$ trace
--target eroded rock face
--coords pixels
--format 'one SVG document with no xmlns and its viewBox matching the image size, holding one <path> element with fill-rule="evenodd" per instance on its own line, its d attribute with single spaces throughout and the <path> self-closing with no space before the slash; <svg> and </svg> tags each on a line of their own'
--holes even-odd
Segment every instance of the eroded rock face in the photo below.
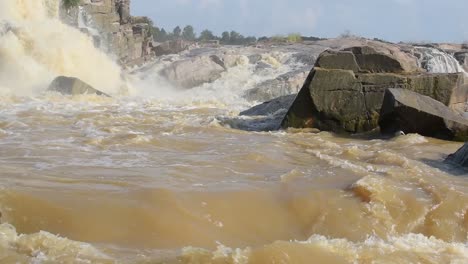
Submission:
<svg viewBox="0 0 468 264">
<path fill-rule="evenodd" d="M 455 153 L 451 155 L 447 158 L 447 161 L 455 163 L 463 167 L 464 167 L 468 168 L 468 143 L 465 143 L 463 147 L 461 148 Z"/>
<path fill-rule="evenodd" d="M 100 95 L 110 97 L 110 96 L 94 88 L 90 85 L 79 79 L 73 77 L 59 76 L 53 80 L 48 89 L 49 91 L 53 91 L 58 92 L 65 95 L 72 95 L 93 94 Z"/>
<path fill-rule="evenodd" d="M 211 56 L 198 56 L 185 60 L 181 61 L 177 61 L 173 63 L 166 68 L 161 71 L 161 75 L 168 79 L 171 83 L 178 87 L 185 88 L 191 88 L 196 87 L 205 83 L 209 83 L 215 81 L 221 77 L 221 73 L 225 71 L 223 65 L 219 64 L 220 60 L 219 58 L 215 59 L 215 57 Z"/>
<path fill-rule="evenodd" d="M 395 134 L 398 130 L 407 133 L 415 133 L 426 136 L 447 140 L 458 140 L 463 141 L 468 140 L 468 119 L 464 118 L 461 114 L 454 111 L 438 101 L 418 93 L 403 89 L 388 89 L 385 94 L 384 100 L 380 114 L 379 126 L 383 134 Z"/>
<path fill-rule="evenodd" d="M 152 35 L 146 20 L 136 17 L 130 16 L 130 0 L 93 0 L 91 1 L 82 1 L 79 7 L 72 8 L 69 10 L 61 9 L 60 16 L 62 21 L 72 26 L 79 28 L 83 32 L 96 31 L 92 36 L 96 43 L 103 49 L 117 56 L 121 64 L 128 65 L 140 64 L 152 57 Z"/>
<path fill-rule="evenodd" d="M 393 46 L 387 47 L 385 43 L 377 48 L 373 46 L 353 47 L 338 51 L 327 51 L 321 54 L 317 61 L 316 65 L 309 75 L 297 98 L 282 123 L 283 128 L 291 127 L 300 128 L 315 128 L 328 131 L 352 133 L 357 133 L 369 131 L 378 127 L 379 114 L 386 90 L 390 88 L 401 88 L 417 92 L 431 97 L 456 110 L 464 111 L 468 97 L 468 91 L 464 83 L 464 77 L 462 73 L 446 74 L 429 74 L 417 66 L 418 60 L 410 54 L 403 51 L 396 52 Z"/>
</svg>

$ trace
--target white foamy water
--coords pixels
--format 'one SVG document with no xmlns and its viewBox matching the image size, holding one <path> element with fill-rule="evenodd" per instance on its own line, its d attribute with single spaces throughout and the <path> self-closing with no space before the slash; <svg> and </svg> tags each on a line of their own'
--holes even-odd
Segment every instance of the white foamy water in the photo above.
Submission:
<svg viewBox="0 0 468 264">
<path fill-rule="evenodd" d="M 232 55 L 228 68 L 218 80 L 188 90 L 173 86 L 158 73 L 169 64 L 209 50 L 197 50 L 161 58 L 153 65 L 124 74 L 116 64 L 94 46 L 89 36 L 64 25 L 57 20 L 57 1 L 5 0 L 0 3 L 0 164 L 0 263 L 308 263 L 312 260 L 322 263 L 465 263 L 468 257 L 468 187 L 466 171 L 443 163 L 443 159 L 461 144 L 430 139 L 417 135 L 406 135 L 390 140 L 364 140 L 356 137 L 344 138 L 328 133 L 311 133 L 301 130 L 285 132 L 247 132 L 230 128 L 224 120 L 235 118 L 240 111 L 254 104 L 244 98 L 245 92 L 257 85 L 305 66 L 294 59 L 294 52 L 233 47 L 223 51 Z M 68 96 L 43 92 L 56 75 L 76 76 L 115 97 L 111 98 L 92 95 Z M 259 61 L 250 62 L 246 56 L 252 53 L 261 54 Z M 128 83 L 128 91 L 122 92 L 122 83 Z"/>
<path fill-rule="evenodd" d="M 434 73 L 456 73 L 465 72 L 464 70 L 454 56 L 435 48 L 417 47 L 416 46 L 416 50 L 420 52 L 422 55 L 419 59 L 420 66 L 425 69 L 429 72 Z"/>
<path fill-rule="evenodd" d="M 21 1 L 11 0 L 5 0 L 0 3 L 0 23 L 3 29 L 0 36 L 0 85 L 2 94 L 28 95 L 37 94 L 45 90 L 53 79 L 58 75 L 75 76 L 87 82 L 97 88 L 111 94 L 116 94 L 123 86 L 120 67 L 105 54 L 95 48 L 91 37 L 82 33 L 78 30 L 65 25 L 58 20 L 58 6 L 59 2 L 50 0 L 46 1 L 28 0 Z"/>
</svg>

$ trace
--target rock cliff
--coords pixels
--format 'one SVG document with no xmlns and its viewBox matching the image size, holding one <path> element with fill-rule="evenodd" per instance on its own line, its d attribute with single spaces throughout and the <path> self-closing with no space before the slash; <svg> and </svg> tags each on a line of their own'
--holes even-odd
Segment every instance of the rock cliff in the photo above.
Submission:
<svg viewBox="0 0 468 264">
<path fill-rule="evenodd" d="M 120 64 L 129 66 L 142 63 L 152 57 L 152 39 L 150 27 L 148 19 L 139 17 L 132 17 L 130 13 L 130 0 L 81 0 L 79 6 L 67 10 L 62 6 L 60 10 L 60 18 L 66 23 L 77 28 L 93 37 L 95 45 L 111 54 L 115 55 Z"/>
</svg>

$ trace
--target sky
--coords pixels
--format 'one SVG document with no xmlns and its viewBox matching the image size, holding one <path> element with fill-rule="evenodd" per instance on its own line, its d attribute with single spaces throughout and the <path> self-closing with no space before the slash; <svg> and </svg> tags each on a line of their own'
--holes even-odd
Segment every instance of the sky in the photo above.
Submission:
<svg viewBox="0 0 468 264">
<path fill-rule="evenodd" d="M 246 36 L 251 35 L 259 37 L 263 36 L 284 35 L 291 33 L 300 33 L 305 36 L 334 37 L 348 31 L 355 35 L 373 38 L 379 38 L 395 42 L 402 41 L 449 42 L 459 43 L 468 41 L 468 0 L 132 0 L 132 15 L 147 16 L 153 19 L 156 25 L 170 31 L 176 26 L 192 25 L 198 33 L 207 28 L 219 35 L 224 31 L 234 30 Z"/>
</svg>

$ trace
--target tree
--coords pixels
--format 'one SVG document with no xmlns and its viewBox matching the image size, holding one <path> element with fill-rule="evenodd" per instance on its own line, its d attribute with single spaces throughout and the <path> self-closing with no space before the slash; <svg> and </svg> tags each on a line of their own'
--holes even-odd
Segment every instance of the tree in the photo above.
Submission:
<svg viewBox="0 0 468 264">
<path fill-rule="evenodd" d="M 167 33 L 164 28 L 161 28 L 160 33 L 157 40 L 160 42 L 164 42 L 164 41 L 168 40 L 168 36 Z"/>
<path fill-rule="evenodd" d="M 153 40 L 158 41 L 160 37 L 161 33 L 161 30 L 157 27 L 151 27 L 151 31 L 153 38 Z"/>
<path fill-rule="evenodd" d="M 70 9 L 70 8 L 78 6 L 78 5 L 80 2 L 80 0 L 63 0 L 62 2 L 66 9 Z"/>
<path fill-rule="evenodd" d="M 221 38 L 221 42 L 225 44 L 229 44 L 230 43 L 230 39 L 231 37 L 229 32 L 225 31 L 224 33 L 223 31 Z"/>
<path fill-rule="evenodd" d="M 288 42 L 293 43 L 297 43 L 302 41 L 302 36 L 298 33 L 292 33 L 290 34 L 289 34 L 287 38 Z"/>
<path fill-rule="evenodd" d="M 174 28 L 173 31 L 173 35 L 175 38 L 179 38 L 181 35 L 182 31 L 180 27 L 178 26 Z"/>
<path fill-rule="evenodd" d="M 213 31 L 207 30 L 205 30 L 200 33 L 200 37 L 199 39 L 203 41 L 211 40 L 216 39 L 216 38 L 212 32 Z"/>
<path fill-rule="evenodd" d="M 194 29 L 191 25 L 188 25 L 184 27 L 182 35 L 183 39 L 188 40 L 195 40 L 196 36 Z"/>
<path fill-rule="evenodd" d="M 230 34 L 230 43 L 233 44 L 240 44 L 241 40 L 244 37 L 241 34 L 235 31 L 231 31 Z"/>
<path fill-rule="evenodd" d="M 244 44 L 250 44 L 255 43 L 257 42 L 257 38 L 253 36 L 250 36 L 244 39 Z"/>
</svg>

